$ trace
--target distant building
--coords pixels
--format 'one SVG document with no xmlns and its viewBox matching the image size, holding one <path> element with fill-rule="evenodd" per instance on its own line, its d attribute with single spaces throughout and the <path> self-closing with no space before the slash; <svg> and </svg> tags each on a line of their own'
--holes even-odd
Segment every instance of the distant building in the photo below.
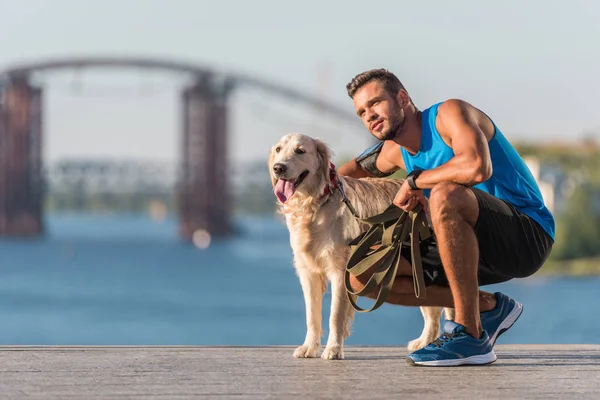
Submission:
<svg viewBox="0 0 600 400">
<path fill-rule="evenodd" d="M 555 165 L 544 164 L 537 157 L 529 156 L 523 158 L 532 173 L 539 187 L 546 205 L 551 212 L 555 215 L 559 215 L 565 210 L 568 199 L 577 185 L 581 183 L 584 179 L 583 175 L 579 174 L 568 174 L 561 168 Z"/>
</svg>

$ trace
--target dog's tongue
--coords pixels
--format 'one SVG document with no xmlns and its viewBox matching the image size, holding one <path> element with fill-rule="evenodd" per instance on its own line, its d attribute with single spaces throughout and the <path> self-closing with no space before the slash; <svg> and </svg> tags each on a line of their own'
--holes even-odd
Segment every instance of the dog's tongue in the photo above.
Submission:
<svg viewBox="0 0 600 400">
<path fill-rule="evenodd" d="M 279 179 L 276 184 L 274 190 L 275 194 L 281 203 L 285 203 L 294 193 L 295 189 L 294 188 L 294 181 L 288 181 L 281 179 Z"/>
</svg>

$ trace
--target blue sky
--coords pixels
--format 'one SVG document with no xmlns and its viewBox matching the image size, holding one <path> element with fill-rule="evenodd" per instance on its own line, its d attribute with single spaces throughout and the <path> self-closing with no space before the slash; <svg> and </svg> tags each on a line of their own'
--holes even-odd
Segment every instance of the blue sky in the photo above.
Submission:
<svg viewBox="0 0 600 400">
<path fill-rule="evenodd" d="M 119 55 L 180 59 L 270 79 L 326 99 L 353 112 L 352 103 L 345 93 L 345 83 L 361 70 L 377 67 L 389 68 L 401 78 L 420 109 L 450 97 L 464 98 L 487 112 L 511 140 L 573 140 L 589 130 L 600 131 L 599 99 L 600 87 L 600 1 L 505 1 L 501 2 L 463 1 L 325 1 L 307 0 L 300 2 L 265 1 L 121 0 L 0 0 L 0 68 L 31 60 L 88 55 Z M 83 71 L 79 82 L 84 86 L 83 97 L 70 89 L 77 76 L 72 71 L 42 78 L 47 92 L 45 155 L 51 159 L 76 155 L 150 158 L 171 161 L 178 157 L 179 110 L 177 102 L 180 79 L 135 71 L 114 73 Z M 324 118 L 317 112 L 257 91 L 239 91 L 232 100 L 231 129 L 231 156 L 236 159 L 264 158 L 270 144 L 286 132 L 299 131 L 326 139 L 337 154 L 360 152 L 370 137 L 357 123 Z M 151 96 L 140 96 L 139 88 L 150 88 Z M 98 95 L 112 87 L 121 88 Z"/>
</svg>

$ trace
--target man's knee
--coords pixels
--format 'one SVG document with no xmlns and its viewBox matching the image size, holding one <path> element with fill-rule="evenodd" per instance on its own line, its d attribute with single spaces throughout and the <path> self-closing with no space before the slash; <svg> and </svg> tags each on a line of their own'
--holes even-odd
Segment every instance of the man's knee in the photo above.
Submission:
<svg viewBox="0 0 600 400">
<path fill-rule="evenodd" d="M 442 182 L 437 184 L 431 189 L 430 198 L 431 207 L 436 206 L 436 208 L 441 208 L 445 206 L 457 207 L 464 203 L 472 193 L 471 189 L 465 186 L 449 182 Z"/>
<path fill-rule="evenodd" d="M 441 223 L 445 220 L 459 216 L 463 218 L 473 226 L 477 220 L 479 210 L 477 199 L 472 189 L 465 186 L 449 182 L 443 182 L 434 186 L 431 190 L 429 201 L 431 217 L 433 225 Z"/>
</svg>

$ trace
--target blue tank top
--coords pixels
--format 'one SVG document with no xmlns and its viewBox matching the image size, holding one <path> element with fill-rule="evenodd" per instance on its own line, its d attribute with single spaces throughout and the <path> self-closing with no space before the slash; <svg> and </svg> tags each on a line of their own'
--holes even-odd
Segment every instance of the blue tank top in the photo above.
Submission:
<svg viewBox="0 0 600 400">
<path fill-rule="evenodd" d="M 493 138 L 489 142 L 489 148 L 493 171 L 492 176 L 486 181 L 476 185 L 474 187 L 491 194 L 507 202 L 537 222 L 554 240 L 555 230 L 555 222 L 552 215 L 545 205 L 539 188 L 529 169 L 514 147 L 508 141 L 494 123 L 495 132 Z M 423 111 L 422 116 L 422 134 L 419 152 L 413 155 L 400 146 L 407 173 L 417 169 L 427 170 L 435 168 L 449 161 L 454 155 L 453 150 L 444 142 L 436 128 L 435 122 L 440 102 Z M 425 195 L 429 197 L 430 190 L 425 190 Z"/>
</svg>

